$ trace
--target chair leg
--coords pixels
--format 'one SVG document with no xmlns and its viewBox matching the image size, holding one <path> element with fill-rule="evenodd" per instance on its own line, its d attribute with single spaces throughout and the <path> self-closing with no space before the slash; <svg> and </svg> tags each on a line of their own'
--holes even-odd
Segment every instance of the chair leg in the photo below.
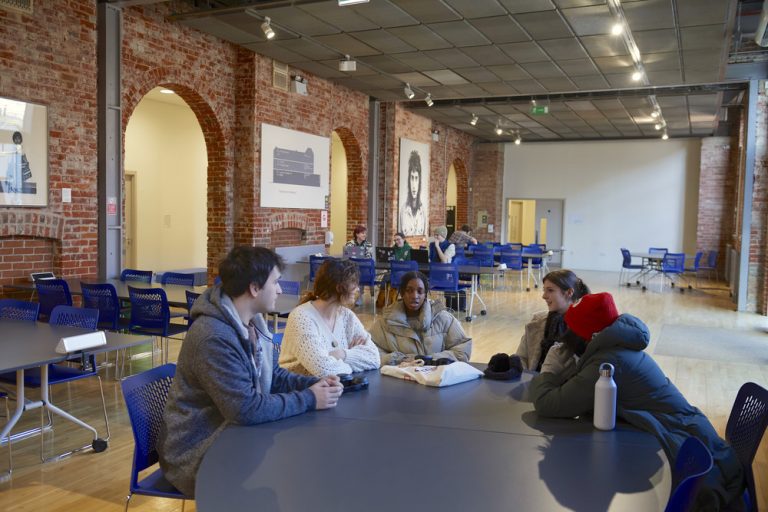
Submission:
<svg viewBox="0 0 768 512">
<path fill-rule="evenodd" d="M 13 465 L 12 456 L 12 443 L 11 434 L 9 431 L 7 440 L 8 450 L 8 470 L 5 476 L 0 479 L 0 481 L 8 479 L 12 476 Z M 10 416 L 9 403 L 8 396 L 5 396 L 5 403 L 6 419 L 10 422 Z"/>
<path fill-rule="evenodd" d="M 125 503 L 124 512 L 127 512 L 128 510 L 129 504 L 132 498 L 132 493 L 129 493 L 129 495 L 127 495 L 125 499 Z"/>
</svg>

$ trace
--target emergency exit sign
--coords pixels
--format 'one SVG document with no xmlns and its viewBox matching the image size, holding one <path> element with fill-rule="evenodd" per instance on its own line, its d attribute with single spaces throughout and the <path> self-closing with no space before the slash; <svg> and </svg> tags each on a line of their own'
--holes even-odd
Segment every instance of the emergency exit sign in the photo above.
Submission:
<svg viewBox="0 0 768 512">
<path fill-rule="evenodd" d="M 548 105 L 533 105 L 532 107 L 531 105 L 530 113 L 533 115 L 544 115 L 548 114 Z"/>
</svg>

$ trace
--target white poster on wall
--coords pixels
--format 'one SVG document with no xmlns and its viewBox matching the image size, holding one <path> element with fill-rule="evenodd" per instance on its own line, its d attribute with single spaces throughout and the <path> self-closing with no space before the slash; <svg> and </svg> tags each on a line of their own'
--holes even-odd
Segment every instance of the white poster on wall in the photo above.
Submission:
<svg viewBox="0 0 768 512">
<path fill-rule="evenodd" d="M 430 153 L 430 145 L 402 138 L 400 140 L 399 175 L 398 230 L 403 232 L 407 236 L 428 236 L 429 200 Z"/>
<path fill-rule="evenodd" d="M 298 131 L 262 123 L 261 166 L 261 184 L 260 203 L 261 207 L 288 208 L 321 209 L 326 208 L 325 199 L 329 192 L 330 139 Z"/>
</svg>

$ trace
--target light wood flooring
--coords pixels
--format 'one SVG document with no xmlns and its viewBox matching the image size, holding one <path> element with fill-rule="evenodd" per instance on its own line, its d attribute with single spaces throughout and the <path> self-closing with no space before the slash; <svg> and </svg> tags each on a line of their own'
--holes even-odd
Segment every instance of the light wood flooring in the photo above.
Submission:
<svg viewBox="0 0 768 512">
<path fill-rule="evenodd" d="M 31 438 L 14 444 L 14 472 L 11 480 L 0 483 L 0 510 L 7 511 L 115 511 L 122 510 L 130 473 L 133 445 L 133 440 L 118 381 L 113 380 L 112 370 L 106 369 L 103 377 L 112 433 L 109 448 L 101 454 L 83 452 L 57 462 L 39 464 L 40 439 Z M 740 330 L 768 330 L 768 318 L 752 314 L 736 313 L 724 285 L 702 282 L 708 288 L 682 294 L 671 290 L 643 292 L 618 286 L 616 273 L 600 272 L 581 272 L 581 276 L 594 291 L 608 291 L 613 293 L 620 311 L 634 314 L 646 322 L 653 334 L 649 353 L 654 351 L 662 325 L 692 325 Z M 703 410 L 722 435 L 732 403 L 741 384 L 750 380 L 768 388 L 768 368 L 757 364 L 733 363 L 665 356 L 654 356 L 664 370 L 692 403 Z M 510 279 L 510 289 L 485 287 L 482 293 L 488 307 L 488 314 L 463 325 L 474 341 L 472 361 L 487 362 L 496 352 L 515 352 L 525 323 L 534 312 L 546 308 L 537 289 L 527 293 L 517 290 Z M 87 380 L 54 388 L 53 399 L 60 406 L 91 423 L 98 429 L 103 429 L 97 383 Z M 89 433 L 62 420 L 55 420 L 55 443 L 57 451 L 89 442 Z M 759 505 L 762 510 L 768 508 L 768 436 L 765 436 L 754 464 L 755 477 L 759 488 Z M 129 510 L 181 510 L 181 502 L 135 496 Z M 23 425 L 32 425 L 39 420 L 39 412 L 31 411 L 24 416 Z M 0 450 L 0 472 L 7 466 L 7 451 L 4 446 Z M 147 367 L 149 360 L 134 362 L 134 372 Z M 361 312 L 360 317 L 368 327 L 372 321 L 372 314 Z M 172 361 L 180 343 L 171 341 Z M 187 503 L 186 510 L 194 511 L 194 503 Z M 364 311 L 371 311 L 367 296 Z"/>
</svg>

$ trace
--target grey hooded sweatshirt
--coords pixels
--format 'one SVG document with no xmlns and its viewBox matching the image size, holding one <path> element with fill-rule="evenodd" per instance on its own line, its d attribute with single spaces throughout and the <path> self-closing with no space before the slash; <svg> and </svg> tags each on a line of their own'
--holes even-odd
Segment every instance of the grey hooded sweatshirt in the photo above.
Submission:
<svg viewBox="0 0 768 512">
<path fill-rule="evenodd" d="M 279 367 L 267 326 L 260 314 L 253 318 L 262 352 L 260 356 L 248 338 L 248 330 L 242 323 L 230 298 L 223 293 L 219 285 L 206 290 L 193 306 L 190 314 L 194 320 L 182 344 L 178 359 L 175 377 L 169 393 L 157 448 L 161 467 L 168 481 L 189 497 L 193 497 L 197 470 L 206 451 L 221 431 L 229 425 L 254 425 L 297 415 L 314 409 L 316 405 L 314 394 L 308 388 L 319 379 L 294 374 Z"/>
</svg>

